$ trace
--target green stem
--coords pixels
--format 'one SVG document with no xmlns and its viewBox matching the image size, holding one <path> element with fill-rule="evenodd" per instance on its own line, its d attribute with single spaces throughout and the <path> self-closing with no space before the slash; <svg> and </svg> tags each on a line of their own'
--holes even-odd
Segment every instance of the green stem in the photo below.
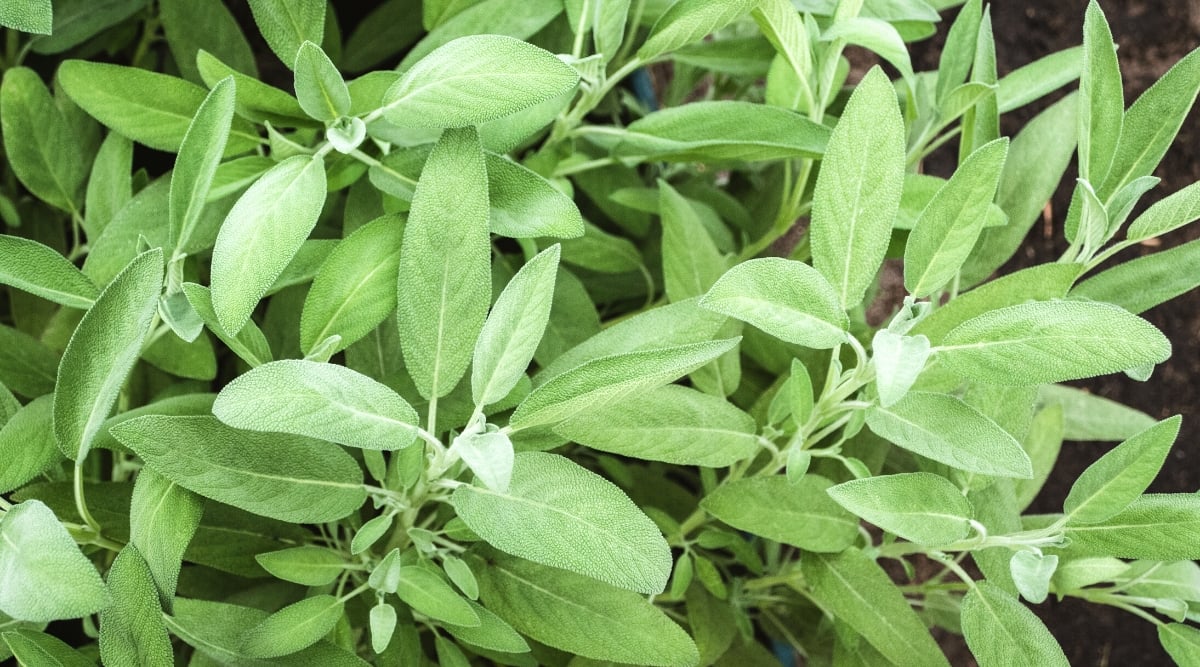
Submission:
<svg viewBox="0 0 1200 667">
<path fill-rule="evenodd" d="M 82 462 L 77 462 L 74 468 L 74 495 L 76 508 L 81 517 L 85 522 L 86 526 L 99 538 L 101 531 L 101 526 L 88 509 L 84 493 L 84 486 Z"/>
</svg>

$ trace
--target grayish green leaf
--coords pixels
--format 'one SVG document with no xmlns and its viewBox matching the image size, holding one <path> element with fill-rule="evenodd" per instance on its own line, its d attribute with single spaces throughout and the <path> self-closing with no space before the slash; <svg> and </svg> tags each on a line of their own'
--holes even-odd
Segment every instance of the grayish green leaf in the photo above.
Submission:
<svg viewBox="0 0 1200 667">
<path fill-rule="evenodd" d="M 370 610 L 369 623 L 372 649 L 378 654 L 385 651 L 393 636 L 397 621 L 396 608 L 381 600 Z"/>
<path fill-rule="evenodd" d="M 257 554 L 255 558 L 262 567 L 277 578 L 307 586 L 323 586 L 334 582 L 347 566 L 342 557 L 335 552 L 322 547 L 307 545 L 282 550 Z"/>
<path fill-rule="evenodd" d="M 149 468 L 143 468 L 135 481 L 129 512 L 130 544 L 137 549 L 148 567 L 158 591 L 162 609 L 171 611 L 183 558 L 204 514 L 204 504 L 198 496 Z"/>
<path fill-rule="evenodd" d="M 1069 663 L 1058 643 L 1034 613 L 994 584 L 984 581 L 976 584 L 963 599 L 961 612 L 963 633 L 974 656 L 982 667 L 1004 667 L 1021 664 L 1068 667 Z"/>
<path fill-rule="evenodd" d="M 421 566 L 404 566 L 399 568 L 399 579 L 396 591 L 397 596 L 414 610 L 431 618 L 458 626 L 477 627 L 482 623 L 470 603 L 457 594 L 438 574 Z"/>
<path fill-rule="evenodd" d="M 1080 107 L 1078 131 L 1079 172 L 1082 179 L 1097 183 L 1103 182 L 1111 166 L 1120 136 L 1124 114 L 1124 101 L 1120 70 L 1111 32 L 1101 7 L 1094 1 L 1089 3 L 1084 20 L 1084 63 L 1080 78 Z"/>
<path fill-rule="evenodd" d="M 309 41 L 320 45 L 325 31 L 325 19 L 326 3 L 322 0 L 248 0 L 256 24 L 271 49 L 285 65 L 292 67 L 296 62 L 297 54 L 303 42 Z"/>
<path fill-rule="evenodd" d="M 135 546 L 126 545 L 113 562 L 107 576 L 107 584 L 113 602 L 100 613 L 100 657 L 105 664 L 167 665 L 173 663 L 174 657 L 159 601 L 158 591 L 150 569 Z"/>
<path fill-rule="evenodd" d="M 783 476 L 773 475 L 740 480 L 720 486 L 701 501 L 701 508 L 729 526 L 813 552 L 836 553 L 852 545 L 858 536 L 858 520 L 833 501 L 826 492 L 833 484 L 827 479 L 817 475 L 805 475 L 795 485 Z"/>
<path fill-rule="evenodd" d="M 1115 447 L 1086 469 L 1075 481 L 1064 503 L 1064 511 L 1072 523 L 1088 524 L 1103 521 L 1122 511 L 1142 494 L 1158 474 L 1179 432 L 1181 417 L 1177 416 L 1159 422 Z"/>
<path fill-rule="evenodd" d="M 191 283 L 184 283 L 183 290 L 189 302 L 208 328 L 240 358 L 253 368 L 273 360 L 269 344 L 261 330 L 252 322 L 248 321 L 236 335 L 229 334 L 220 323 L 213 308 L 210 291 L 205 287 Z"/>
<path fill-rule="evenodd" d="M 1019 551 L 1014 553 L 1010 565 L 1011 575 L 1016 586 L 1022 597 L 1034 604 L 1039 604 L 1045 601 L 1048 596 L 1050 581 L 1057 567 L 1059 558 L 1056 554 L 1047 556 L 1029 551 Z"/>
<path fill-rule="evenodd" d="M 488 152 L 486 156 L 490 210 L 489 222 L 492 233 L 515 238 L 541 237 L 574 238 L 584 234 L 584 221 L 574 201 L 539 174 L 505 157 Z"/>
<path fill-rule="evenodd" d="M 866 520 L 909 541 L 934 546 L 950 544 L 966 537 L 969 531 L 968 521 L 973 518 L 973 508 L 958 487 L 939 475 L 918 472 L 879 476 L 849 481 L 830 488 L 828 494 L 843 507 Z"/>
<path fill-rule="evenodd" d="M 715 4 L 704 0 L 680 0 L 669 7 L 655 23 L 644 43 L 637 52 L 637 57 L 645 62 L 702 39 L 710 33 L 722 28 L 750 12 L 758 4 L 758 0 L 732 0 Z"/>
<path fill-rule="evenodd" d="M 875 369 L 875 382 L 879 397 L 880 406 L 886 408 L 901 400 L 913 385 L 924 368 L 930 352 L 930 342 L 924 335 L 904 336 L 886 329 L 882 329 L 876 332 L 872 342 L 872 363 Z"/>
<path fill-rule="evenodd" d="M 98 237 L 117 212 L 128 203 L 132 196 L 132 142 L 118 133 L 110 131 L 101 144 L 92 166 L 86 189 L 83 227 L 90 240 Z"/>
<path fill-rule="evenodd" d="M 90 308 L 99 294 L 95 284 L 69 261 L 56 251 L 36 241 L 14 236 L 0 235 L 0 284 L 6 284 L 65 306 L 81 309 Z"/>
<path fill-rule="evenodd" d="M 639 157 L 649 160 L 664 160 L 680 162 L 703 161 L 754 161 L 777 160 L 797 157 L 818 158 L 825 152 L 830 133 L 826 127 L 788 110 L 742 101 L 701 101 L 657 111 L 633 122 L 623 131 L 614 151 L 618 156 Z"/>
<path fill-rule="evenodd" d="M 295 58 L 295 87 L 299 104 L 309 116 L 317 120 L 328 122 L 334 121 L 350 112 L 351 102 L 350 94 L 345 82 L 335 66 L 319 45 L 310 41 L 303 41 Z"/>
<path fill-rule="evenodd" d="M 454 440 L 452 447 L 477 477 L 489 490 L 499 493 L 506 493 L 509 488 L 514 461 L 514 452 L 513 445 L 507 434 L 493 427 L 489 427 L 485 432 L 466 431 Z"/>
<path fill-rule="evenodd" d="M 187 246 L 204 206 L 215 174 L 228 140 L 233 117 L 236 92 L 233 77 L 226 77 L 216 84 L 202 102 L 181 143 L 170 183 L 168 248 L 179 250 Z"/>
<path fill-rule="evenodd" d="M 268 122 L 285 126 L 313 124 L 294 97 L 289 93 L 264 83 L 231 67 L 206 50 L 200 50 L 196 58 L 198 70 L 206 85 L 213 86 L 222 79 L 232 76 L 235 81 L 237 90 L 236 107 L 238 115 L 255 122 Z"/>
<path fill-rule="evenodd" d="M 1097 524 L 1068 526 L 1065 533 L 1071 541 L 1070 553 L 1091 556 L 1114 556 L 1122 558 L 1142 558 L 1152 560 L 1193 560 L 1200 557 L 1200 496 L 1180 493 L 1176 494 L 1146 494 L 1133 501 L 1129 506 L 1115 515 Z"/>
<path fill-rule="evenodd" d="M 78 213 L 83 197 L 83 187 L 89 171 L 83 140 L 63 115 L 37 73 L 25 67 L 14 67 L 5 71 L 0 92 L 0 120 L 2 124 L 5 154 L 13 172 L 34 195 L 53 206 L 71 213 Z"/>
<path fill-rule="evenodd" d="M 915 76 L 908 50 L 901 35 L 891 23 L 875 17 L 858 16 L 836 20 L 821 36 L 821 41 L 843 40 L 847 43 L 863 47 L 873 52 L 895 67 L 907 81 L 913 81 Z"/>
<path fill-rule="evenodd" d="M 289 605 L 273 613 L 258 624 L 245 631 L 241 638 L 240 646 L 245 655 L 255 658 L 271 658 L 293 654 L 314 644 L 331 631 L 343 613 L 344 601 L 331 595 L 315 595 Z"/>
<path fill-rule="evenodd" d="M 784 341 L 819 349 L 831 348 L 845 341 L 848 322 L 833 287 L 818 271 L 801 262 L 779 258 L 760 258 L 741 263 L 725 273 L 700 301 L 702 307 L 745 321 Z"/>
<path fill-rule="evenodd" d="M 1061 385 L 1045 385 L 1039 388 L 1039 401 L 1048 405 L 1059 405 L 1063 408 L 1064 428 L 1064 439 L 1082 441 L 1121 441 L 1129 438 L 1156 424 L 1155 420 L 1147 414 L 1116 402 L 1072 387 Z"/>
</svg>

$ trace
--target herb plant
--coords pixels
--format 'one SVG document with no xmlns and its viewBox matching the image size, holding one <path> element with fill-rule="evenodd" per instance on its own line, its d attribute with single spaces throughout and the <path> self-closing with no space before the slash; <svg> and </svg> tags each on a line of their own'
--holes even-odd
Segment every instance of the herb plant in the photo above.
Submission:
<svg viewBox="0 0 1200 667">
<path fill-rule="evenodd" d="M 937 72 L 914 72 L 905 43 L 932 35 L 945 0 L 386 0 L 348 31 L 324 0 L 251 0 L 241 16 L 217 0 L 14 0 L 0 5 L 6 35 L 0 103 L 5 158 L 0 190 L 0 319 L 0 655 L 33 665 L 302 664 L 778 665 L 768 646 L 819 664 L 947 664 L 930 628 L 962 634 L 980 665 L 1066 665 L 1064 653 L 1028 606 L 1067 595 L 1121 608 L 1158 626 L 1164 648 L 1181 664 L 1200 664 L 1200 496 L 1144 493 L 1174 444 L 1181 418 L 1160 420 L 1061 383 L 1119 371 L 1148 382 L 1172 346 L 1140 313 L 1197 286 L 1200 241 L 1117 265 L 1110 257 L 1200 218 L 1200 189 L 1192 185 L 1133 215 L 1200 88 L 1200 53 L 1188 55 L 1127 109 L 1111 33 L 1098 4 L 1087 7 L 1082 47 L 1050 55 L 999 79 L 987 7 L 970 0 L 957 12 Z M 990 279 L 1014 253 L 1076 156 L 1078 171 L 1062 260 Z M 1067 439 L 1120 442 L 1079 476 L 1060 514 L 1025 515 Z M 999 116 L 1079 80 L 1079 85 L 1010 138 L 1000 136 Z M 872 51 L 887 65 L 851 76 L 846 48 Z M 945 178 L 921 172 L 926 157 L 939 150 L 958 159 Z"/>
</svg>

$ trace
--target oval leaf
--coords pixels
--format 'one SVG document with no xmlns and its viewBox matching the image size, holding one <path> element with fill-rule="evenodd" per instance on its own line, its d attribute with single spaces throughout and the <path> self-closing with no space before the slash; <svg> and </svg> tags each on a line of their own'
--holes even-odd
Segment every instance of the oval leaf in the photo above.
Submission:
<svg viewBox="0 0 1200 667">
<path fill-rule="evenodd" d="M 939 475 L 917 472 L 873 477 L 846 482 L 828 489 L 829 495 L 843 507 L 875 525 L 912 542 L 933 546 L 949 544 L 965 538 L 970 530 L 968 522 L 973 516 L 972 506 L 957 486 Z"/>
<path fill-rule="evenodd" d="M 1044 665 L 1048 667 L 1067 667 L 1069 663 L 1058 643 L 1035 614 L 996 585 L 986 581 L 977 583 L 963 599 L 961 615 L 963 633 L 969 647 L 981 667 L 1005 667 L 1013 665 Z"/>
<path fill-rule="evenodd" d="M 858 520 L 830 498 L 827 491 L 833 483 L 818 475 L 805 475 L 794 484 L 783 476 L 775 475 L 740 480 L 720 486 L 701 501 L 701 507 L 718 519 L 738 529 L 813 552 L 838 552 L 852 545 L 858 537 Z"/>
</svg>

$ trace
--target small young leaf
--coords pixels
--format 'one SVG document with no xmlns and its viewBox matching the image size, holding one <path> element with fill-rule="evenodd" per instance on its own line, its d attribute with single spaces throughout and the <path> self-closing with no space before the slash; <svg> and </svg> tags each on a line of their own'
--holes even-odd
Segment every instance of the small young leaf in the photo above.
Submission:
<svg viewBox="0 0 1200 667">
<path fill-rule="evenodd" d="M 849 309 L 860 302 L 884 257 L 902 192 L 905 157 L 903 121 L 899 112 L 895 91 L 882 70 L 874 67 L 855 89 L 829 141 L 813 194 L 811 233 L 813 265 L 833 286 L 842 309 Z"/>
<path fill-rule="evenodd" d="M 279 163 L 260 178 L 238 199 L 221 226 L 213 253 L 211 277 L 213 308 L 223 328 L 235 334 L 245 325 L 257 304 L 298 251 L 316 223 L 326 197 L 326 177 L 323 161 L 318 157 L 296 156 Z"/>
<path fill-rule="evenodd" d="M 213 417 L 176 417 L 148 415 L 112 426 L 109 430 L 119 441 L 139 455 L 147 465 L 163 476 L 200 495 L 264 516 L 294 523 L 317 523 L 337 520 L 358 509 L 366 499 L 361 470 L 353 458 L 335 445 L 301 437 L 240 431 L 226 426 Z"/>
<path fill-rule="evenodd" d="M 514 463 L 514 452 L 513 445 L 506 433 L 492 427 L 487 432 L 466 432 L 455 438 L 452 447 L 477 477 L 489 490 L 502 494 L 508 491 Z"/>
<path fill-rule="evenodd" d="M 645 63 L 659 56 L 700 40 L 710 33 L 722 28 L 748 13 L 758 4 L 756 0 L 729 0 L 725 2 L 713 3 L 703 0 L 682 0 L 671 5 L 660 17 L 651 30 L 649 35 L 637 53 L 637 57 Z"/>
<path fill-rule="evenodd" d="M 1124 100 L 1120 70 L 1113 38 L 1104 14 L 1097 2 L 1091 1 L 1086 9 L 1084 24 L 1084 64 L 1080 79 L 1080 112 L 1078 118 L 1079 177 L 1094 183 L 1102 183 L 1109 170 L 1121 135 L 1124 112 Z"/>
<path fill-rule="evenodd" d="M 918 472 L 879 476 L 850 481 L 830 488 L 828 492 L 833 499 L 848 510 L 883 529 L 916 543 L 935 546 L 949 544 L 967 537 L 969 529 L 968 521 L 973 517 L 972 505 L 955 485 L 939 475 Z"/>
<path fill-rule="evenodd" d="M 667 583 L 671 565 L 669 549 L 657 527 L 616 487 L 597 475 L 560 456 L 537 452 L 525 452 L 516 456 L 508 492 L 502 493 L 475 486 L 460 486 L 453 494 L 451 501 L 459 517 L 477 534 L 497 548 L 529 560 L 573 571 L 616 586 L 649 594 L 661 592 Z"/>
<path fill-rule="evenodd" d="M 1057 555 L 1044 556 L 1030 551 L 1020 551 L 1013 554 L 1010 565 L 1010 569 L 1013 580 L 1022 597 L 1032 603 L 1037 604 L 1044 602 L 1048 595 L 1050 582 L 1058 564 L 1059 559 Z"/>
<path fill-rule="evenodd" d="M 80 463 L 86 456 L 101 424 L 107 418 L 130 371 L 136 363 L 156 309 L 163 282 L 163 252 L 155 248 L 138 256 L 107 286 L 84 316 L 72 335 L 60 363 L 54 403 L 54 432 L 63 454 Z"/>
<path fill-rule="evenodd" d="M 331 595 L 316 595 L 287 606 L 272 614 L 257 625 L 247 630 L 241 638 L 241 648 L 245 655 L 254 658 L 270 658 L 293 654 L 314 644 L 331 631 L 343 613 L 344 601 Z"/>
<path fill-rule="evenodd" d="M 305 41 L 321 44 L 325 29 L 325 19 L 326 3 L 322 0 L 248 0 L 254 20 L 268 45 L 284 64 L 291 68 L 296 62 L 298 52 Z"/>
<path fill-rule="evenodd" d="M 384 95 L 384 117 L 393 124 L 406 127 L 437 127 L 450 128 L 476 124 L 511 114 L 556 96 L 574 87 L 580 78 L 575 70 L 548 52 L 518 39 L 496 34 L 464 36 L 449 42 L 425 56 L 407 70 Z"/>
<path fill-rule="evenodd" d="M 24 32 L 47 35 L 51 34 L 53 23 L 53 10 L 51 0 L 16 0 L 12 2 L 7 2 L 0 6 L 0 25 Z"/>
<path fill-rule="evenodd" d="M 321 547 L 307 545 L 258 554 L 254 557 L 263 568 L 277 578 L 307 586 L 322 586 L 332 583 L 347 568 L 347 563 L 334 551 Z"/>
<path fill-rule="evenodd" d="M 1002 667 L 1021 664 L 1065 667 L 1069 664 L 1060 646 L 1041 621 L 1027 608 L 997 586 L 987 581 L 981 581 L 962 600 L 962 629 L 968 645 L 981 667 Z"/>
<path fill-rule="evenodd" d="M 372 649 L 378 654 L 383 653 L 393 638 L 397 622 L 397 613 L 394 607 L 381 600 L 370 610 L 369 625 Z"/>
<path fill-rule="evenodd" d="M 334 121 L 350 112 L 351 100 L 349 91 L 338 70 L 320 46 L 310 41 L 303 41 L 295 58 L 295 87 L 299 104 L 309 116 L 317 120 L 328 122 Z"/>
<path fill-rule="evenodd" d="M 160 664 L 172 664 L 174 659 L 170 641 L 163 619 L 157 589 L 149 568 L 136 547 L 127 544 L 116 557 L 107 575 L 107 585 L 112 597 L 112 603 L 101 612 L 99 642 L 101 658 L 105 664 L 137 664 L 141 665 Z"/>
<path fill-rule="evenodd" d="M 541 338 L 549 318 L 561 246 L 555 245 L 533 258 L 518 271 L 498 297 L 482 329 L 474 350 L 471 381 L 473 401 L 480 407 L 492 404 L 506 396 L 525 373 Z"/>
<path fill-rule="evenodd" d="M 913 385 L 924 368 L 930 353 L 929 339 L 923 335 L 903 336 L 886 329 L 882 329 L 876 332 L 872 342 L 873 355 L 872 360 L 876 373 L 875 382 L 879 397 L 880 406 L 886 408 L 901 400 Z"/>
<path fill-rule="evenodd" d="M 15 619 L 40 623 L 63 619 L 78 618 L 100 611 L 110 603 L 111 597 L 93 564 L 80 551 L 74 540 L 49 508 L 39 500 L 27 500 L 11 507 L 0 519 L 0 543 L 6 546 L 0 550 L 0 611 Z"/>
<path fill-rule="evenodd" d="M 449 578 L 470 600 L 477 600 L 479 593 L 477 579 L 466 562 L 456 557 L 447 555 L 443 557 L 443 568 Z"/>
<path fill-rule="evenodd" d="M 351 542 L 350 551 L 352 555 L 357 555 L 365 551 L 380 539 L 392 528 L 395 515 L 391 513 L 385 513 L 370 519 L 357 530 Z M 381 564 L 378 569 L 385 571 L 388 569 Z"/>
<path fill-rule="evenodd" d="M 832 485 L 831 481 L 816 475 L 807 475 L 794 485 L 782 476 L 774 475 L 741 480 L 720 486 L 701 501 L 701 507 L 718 519 L 735 528 L 814 552 L 839 552 L 854 543 L 858 533 L 858 520 L 832 500 L 826 492 Z"/>
<path fill-rule="evenodd" d="M 1177 415 L 1161 422 L 1128 439 L 1107 453 L 1085 470 L 1074 483 L 1064 503 L 1064 511 L 1072 523 L 1088 524 L 1101 522 L 1122 511 L 1141 495 L 1157 475 L 1179 432 L 1181 417 Z"/>
<path fill-rule="evenodd" d="M 397 294 L 397 319 L 405 362 L 422 398 L 442 397 L 451 391 L 468 367 L 490 303 L 488 205 L 485 162 L 477 134 L 473 128 L 446 130 L 429 156 L 418 183 L 401 248 Z"/>
<path fill-rule="evenodd" d="M 227 77 L 218 82 L 204 99 L 183 138 L 171 177 L 169 199 L 169 234 L 167 247 L 178 252 L 187 246 L 198 222 L 227 142 L 233 117 L 236 92 L 233 78 Z"/>
<path fill-rule="evenodd" d="M 382 593 L 395 593 L 399 584 L 400 570 L 400 552 L 398 548 L 393 548 L 373 569 L 368 580 L 369 586 Z"/>
<path fill-rule="evenodd" d="M 480 619 L 468 602 L 457 594 L 441 577 L 430 570 L 420 566 L 404 566 L 399 569 L 399 581 L 396 591 L 397 596 L 416 611 L 431 618 L 458 626 L 475 627 L 480 626 Z"/>
<path fill-rule="evenodd" d="M 405 448 L 416 439 L 418 427 L 418 415 L 403 398 L 383 384 L 343 366 L 303 360 L 282 360 L 262 365 L 233 380 L 221 391 L 213 407 L 213 414 L 230 426 L 253 431 L 269 431 L 317 438 L 364 449 L 391 450 Z"/>
</svg>

